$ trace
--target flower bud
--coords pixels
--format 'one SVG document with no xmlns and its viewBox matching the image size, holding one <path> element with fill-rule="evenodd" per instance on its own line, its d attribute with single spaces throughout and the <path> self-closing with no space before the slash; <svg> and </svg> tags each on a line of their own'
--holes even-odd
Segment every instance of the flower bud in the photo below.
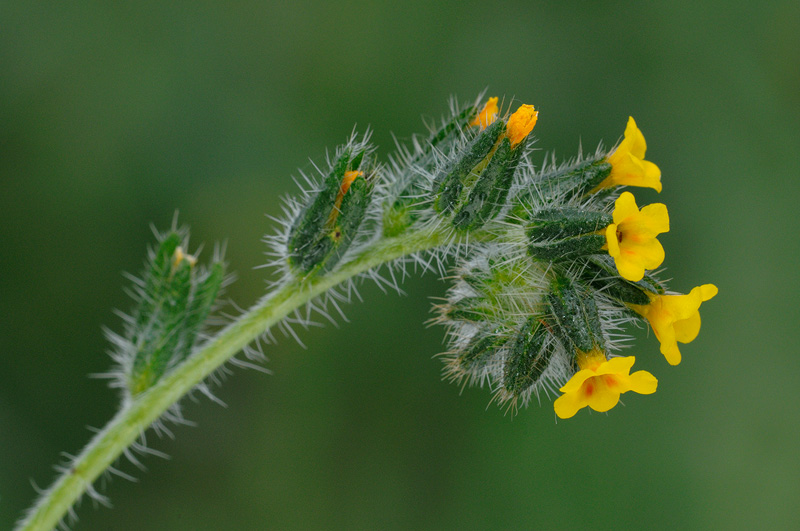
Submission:
<svg viewBox="0 0 800 531">
<path fill-rule="evenodd" d="M 190 355 L 195 345 L 197 337 L 213 306 L 224 280 L 224 265 L 220 260 L 212 263 L 210 270 L 196 266 L 196 258 L 186 254 L 181 244 L 183 236 L 175 231 L 163 237 L 157 250 L 152 254 L 149 267 L 145 274 L 138 293 L 139 303 L 133 315 L 126 337 L 116 341 L 118 345 L 123 345 L 128 357 L 123 363 L 126 381 L 123 385 L 134 395 L 140 393 L 153 386 L 165 372 Z"/>
<path fill-rule="evenodd" d="M 304 273 L 329 270 L 337 264 L 354 239 L 362 222 L 373 191 L 373 184 L 360 168 L 364 154 L 363 150 L 350 159 L 350 150 L 344 150 L 332 167 L 321 188 L 314 198 L 300 213 L 296 219 L 288 238 L 289 263 Z"/>
<path fill-rule="evenodd" d="M 489 101 L 476 119 L 483 129 L 457 160 L 440 173 L 433 181 L 434 210 L 440 213 L 456 212 L 452 223 L 458 230 L 470 230 L 481 227 L 486 221 L 495 217 L 504 206 L 526 139 L 536 123 L 538 114 L 531 105 L 523 105 L 508 118 L 507 122 L 503 120 L 488 121 Z"/>
<path fill-rule="evenodd" d="M 480 227 L 487 221 L 495 217 L 502 207 L 509 192 L 522 150 L 512 150 L 512 144 L 510 138 L 504 138 L 479 176 L 469 193 L 467 200 L 453 218 L 453 225 L 460 230 L 472 230 Z"/>
<path fill-rule="evenodd" d="M 503 387 L 511 394 L 518 396 L 539 382 L 545 370 L 549 364 L 554 351 L 553 345 L 547 345 L 548 332 L 542 319 L 537 316 L 532 316 L 525 323 L 519 332 L 508 351 L 503 374 Z"/>
<path fill-rule="evenodd" d="M 456 205 L 467 178 L 473 171 L 487 156 L 505 127 L 504 121 L 496 121 L 483 130 L 478 135 L 465 150 L 461 155 L 459 159 L 440 172 L 434 180 L 433 187 L 434 207 L 437 212 L 443 213 L 450 212 Z"/>
</svg>

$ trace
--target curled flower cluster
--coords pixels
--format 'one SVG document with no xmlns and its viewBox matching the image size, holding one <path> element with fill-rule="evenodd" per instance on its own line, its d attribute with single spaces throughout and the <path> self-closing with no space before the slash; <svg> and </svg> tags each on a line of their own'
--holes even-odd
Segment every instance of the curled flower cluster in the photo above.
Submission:
<svg viewBox="0 0 800 531">
<path fill-rule="evenodd" d="M 602 412 L 609 411 L 626 391 L 649 395 L 656 391 L 657 379 L 647 371 L 630 372 L 635 358 L 614 356 L 626 337 L 624 326 L 639 319 L 648 322 L 661 343 L 661 352 L 673 366 L 681 361 L 677 342 L 689 343 L 697 336 L 700 326 L 699 305 L 715 296 L 718 289 L 709 283 L 694 289 L 687 295 L 669 294 L 653 270 L 661 266 L 666 254 L 657 236 L 669 231 L 669 218 L 666 206 L 659 203 L 638 207 L 633 194 L 620 187 L 646 187 L 661 191 L 660 169 L 645 158 L 646 140 L 631 117 L 621 143 L 611 152 L 598 151 L 594 156 L 538 172 L 526 160 L 500 225 L 492 228 L 500 237 L 477 248 L 473 257 L 462 261 L 447 303 L 440 306 L 438 321 L 448 326 L 452 349 L 446 353 L 446 374 L 453 380 L 476 384 L 489 383 L 495 390 L 497 399 L 514 407 L 545 391 L 561 393 L 553 406 L 559 418 L 573 417 L 583 406 Z M 480 116 L 490 108 L 497 103 L 490 99 Z M 472 125 L 483 124 L 477 117 Z"/>
<path fill-rule="evenodd" d="M 630 372 L 635 358 L 615 355 L 627 338 L 624 327 L 636 321 L 649 322 L 669 363 L 681 361 L 677 343 L 693 341 L 700 329 L 699 305 L 716 295 L 716 288 L 708 283 L 686 295 L 670 294 L 655 273 L 666 257 L 658 236 L 669 231 L 668 208 L 660 203 L 639 207 L 633 194 L 622 187 L 662 188 L 660 168 L 645 158 L 646 143 L 633 118 L 629 118 L 623 140 L 611 151 L 601 150 L 566 164 L 536 168 L 531 160 L 532 133 L 539 113 L 528 103 L 504 110 L 496 97 L 457 109 L 425 138 L 413 138 L 411 147 L 401 147 L 388 165 L 377 164 L 367 138 L 340 147 L 319 179 L 306 178 L 313 186 L 301 199 L 289 202 L 284 230 L 272 239 L 278 264 L 287 279 L 309 280 L 334 273 L 350 262 L 373 252 L 377 241 L 399 249 L 426 241 L 437 243 L 393 263 L 402 268 L 410 259 L 427 269 L 443 271 L 456 260 L 456 274 L 445 304 L 439 305 L 436 320 L 447 327 L 451 346 L 444 355 L 446 376 L 458 382 L 491 385 L 497 400 L 515 407 L 544 392 L 560 393 L 554 408 L 560 418 L 572 417 L 582 407 L 608 412 L 625 392 L 654 393 L 658 381 L 647 371 Z"/>
</svg>

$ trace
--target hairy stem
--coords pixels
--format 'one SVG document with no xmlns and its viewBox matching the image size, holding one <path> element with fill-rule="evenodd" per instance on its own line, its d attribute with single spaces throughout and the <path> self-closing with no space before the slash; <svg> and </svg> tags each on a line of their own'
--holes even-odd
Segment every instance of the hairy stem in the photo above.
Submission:
<svg viewBox="0 0 800 531">
<path fill-rule="evenodd" d="M 104 471 L 155 421 L 171 406 L 243 348 L 290 313 L 337 285 L 366 271 L 410 254 L 435 248 L 444 244 L 447 238 L 443 232 L 435 230 L 411 231 L 393 238 L 380 239 L 364 249 L 350 261 L 339 268 L 322 276 L 290 281 L 279 286 L 252 308 L 161 379 L 157 384 L 122 406 L 119 412 L 90 442 L 39 500 L 17 527 L 17 531 L 49 530 L 56 526 L 77 500 L 89 489 L 96 478 Z M 471 240 L 480 235 L 472 233 Z"/>
</svg>

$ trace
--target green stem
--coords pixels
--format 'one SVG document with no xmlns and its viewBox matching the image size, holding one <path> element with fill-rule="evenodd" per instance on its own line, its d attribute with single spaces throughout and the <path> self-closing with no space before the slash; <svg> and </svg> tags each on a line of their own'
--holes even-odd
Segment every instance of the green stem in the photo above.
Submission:
<svg viewBox="0 0 800 531">
<path fill-rule="evenodd" d="M 392 238 L 378 240 L 341 267 L 323 276 L 285 282 L 236 321 L 225 328 L 212 340 L 163 377 L 156 385 L 124 404 L 116 415 L 88 444 L 72 463 L 42 496 L 24 519 L 16 526 L 18 531 L 49 530 L 56 526 L 72 506 L 104 471 L 155 421 L 184 395 L 243 348 L 291 312 L 344 281 L 373 268 L 413 253 L 438 247 L 444 243 L 446 236 L 442 231 L 431 230 L 411 232 Z M 477 235 L 471 234 L 469 239 L 474 240 Z"/>
</svg>

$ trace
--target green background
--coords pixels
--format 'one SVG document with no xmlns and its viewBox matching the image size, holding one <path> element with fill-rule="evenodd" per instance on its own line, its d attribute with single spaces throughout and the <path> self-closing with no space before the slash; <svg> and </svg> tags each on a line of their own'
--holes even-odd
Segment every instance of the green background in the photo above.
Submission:
<svg viewBox="0 0 800 531">
<path fill-rule="evenodd" d="M 420 117 L 439 117 L 452 93 L 467 101 L 483 90 L 538 107 L 537 147 L 564 157 L 619 139 L 629 114 L 635 117 L 649 144 L 648 157 L 662 168 L 664 192 L 636 191 L 640 204 L 661 200 L 670 210 L 672 232 L 662 237 L 672 289 L 683 291 L 710 281 L 721 293 L 702 307 L 703 330 L 678 367 L 667 366 L 653 337 L 642 332 L 629 352 L 659 378 L 659 392 L 649 397 L 631 396 L 607 415 L 582 411 L 572 420 L 556 422 L 550 401 L 511 417 L 492 404 L 486 389 L 460 389 L 440 380 L 443 329 L 426 327 L 432 297 L 441 296 L 447 286 L 432 275 L 405 282 L 407 296 L 387 295 L 368 282 L 361 291 L 364 301 L 345 308 L 350 322 L 300 332 L 306 350 L 285 337 L 265 349 L 273 376 L 238 369 L 216 393 L 229 407 L 186 400 L 186 416 L 199 426 L 175 428 L 176 439 L 147 439 L 172 459 L 145 458 L 146 474 L 121 464 L 139 483 L 115 479 L 105 489 L 115 508 L 94 510 L 85 499 L 75 529 L 140 530 L 366 528 L 379 529 L 621 529 L 800 529 L 800 471 L 797 391 L 800 374 L 796 215 L 800 189 L 800 3 L 787 2 L 509 2 L 495 5 L 454 1 L 294 3 L 218 2 L 4 2 L 0 6 L 0 528 L 7 529 L 35 495 L 31 482 L 46 487 L 63 450 L 74 454 L 115 411 L 116 393 L 88 375 L 109 367 L 102 327 L 121 328 L 112 308 L 129 309 L 121 271 L 138 272 L 151 237 L 149 225 L 166 228 L 176 212 L 192 227 L 194 244 L 226 241 L 229 261 L 239 278 L 227 295 L 244 308 L 265 293 L 262 235 L 271 231 L 283 195 L 296 191 L 290 177 L 345 139 L 354 127 L 371 126 L 383 157 L 392 150 L 392 132 L 402 139 L 424 129 Z"/>
</svg>

